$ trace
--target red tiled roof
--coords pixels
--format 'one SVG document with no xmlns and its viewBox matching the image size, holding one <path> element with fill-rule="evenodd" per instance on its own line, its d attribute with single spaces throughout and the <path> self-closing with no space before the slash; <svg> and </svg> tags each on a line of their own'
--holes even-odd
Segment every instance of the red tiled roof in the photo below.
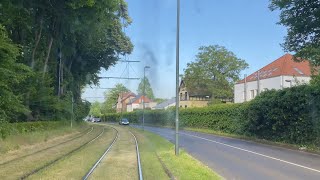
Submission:
<svg viewBox="0 0 320 180">
<path fill-rule="evenodd" d="M 301 62 L 297 62 L 293 60 L 293 56 L 290 54 L 286 54 L 269 64 L 257 71 L 248 76 L 247 75 L 246 81 L 248 82 L 252 81 L 256 81 L 258 76 L 258 71 L 260 75 L 260 79 L 265 79 L 280 76 L 286 75 L 291 76 L 311 76 L 311 69 L 309 61 L 305 60 Z M 237 84 L 242 83 L 244 83 L 244 79 L 238 81 Z"/>
<path fill-rule="evenodd" d="M 128 98 L 132 96 L 136 97 L 134 96 L 136 96 L 134 93 L 130 92 L 123 92 L 125 93 L 120 93 L 119 96 L 121 97 L 121 101 L 124 101 Z"/>
<path fill-rule="evenodd" d="M 143 99 L 145 103 L 149 103 L 152 102 L 151 99 L 150 100 L 147 96 L 139 95 L 138 96 L 131 100 L 126 104 L 140 104 L 142 102 L 142 98 Z"/>
</svg>

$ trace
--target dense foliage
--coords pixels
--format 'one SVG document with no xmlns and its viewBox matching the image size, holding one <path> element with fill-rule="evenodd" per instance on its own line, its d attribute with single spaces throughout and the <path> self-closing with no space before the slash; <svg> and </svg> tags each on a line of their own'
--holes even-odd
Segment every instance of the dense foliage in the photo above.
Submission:
<svg viewBox="0 0 320 180">
<path fill-rule="evenodd" d="M 271 10 L 281 10 L 280 19 L 280 24 L 286 26 L 288 29 L 287 35 L 285 39 L 285 43 L 283 45 L 286 50 L 290 52 L 297 52 L 296 56 L 299 57 L 310 60 L 314 65 L 319 66 L 320 64 L 320 4 L 319 0 L 271 0 L 271 4 L 270 6 Z"/>
<path fill-rule="evenodd" d="M 228 50 L 222 46 L 214 45 L 216 46 L 204 46 L 199 48 L 199 52 L 196 56 L 195 62 L 188 63 L 187 67 L 184 71 L 184 80 L 189 91 L 198 94 L 212 95 L 212 99 L 229 98 L 233 98 L 233 86 L 235 82 L 239 80 L 240 76 L 240 72 L 248 67 L 248 64 L 243 60 L 239 58 L 232 52 Z"/>
<path fill-rule="evenodd" d="M 72 117 L 72 105 L 75 118 L 89 114 L 89 103 L 81 100 L 81 91 L 87 84 L 97 84 L 99 79 L 98 74 L 102 68 L 107 69 L 116 63 L 122 55 L 131 53 L 133 46 L 121 28 L 130 25 L 131 20 L 128 14 L 127 5 L 124 0 L 72 0 L 68 1 L 60 0 L 25 0 L 2 0 L 0 4 L 0 77 L 0 120 L 5 121 L 30 121 L 50 119 L 68 119 Z"/>
<path fill-rule="evenodd" d="M 55 129 L 66 125 L 65 122 L 61 121 L 39 121 L 37 122 L 32 122 L 12 123 L 3 123 L 0 127 L 0 138 L 4 139 L 5 138 L 11 135 L 16 134 L 20 134 L 38 131 L 42 131 Z"/>
<path fill-rule="evenodd" d="M 247 113 L 244 119 L 246 125 L 245 129 L 248 134 L 256 136 L 260 138 L 302 144 L 302 143 L 315 142 L 320 143 L 320 136 L 319 132 L 320 128 L 320 91 L 317 91 L 315 87 L 311 86 L 303 85 L 279 91 L 273 90 L 264 92 L 250 103 L 250 107 L 247 109 Z"/>
<path fill-rule="evenodd" d="M 148 98 L 153 99 L 155 98 L 153 91 L 153 90 L 150 83 L 148 78 L 146 77 L 144 78 L 142 78 L 140 83 L 139 84 L 137 91 L 137 94 L 142 94 L 146 93 L 145 94 Z"/>
<path fill-rule="evenodd" d="M 112 113 L 116 112 L 116 108 L 115 107 L 117 103 L 120 92 L 121 93 L 129 92 L 129 89 L 122 84 L 116 84 L 115 87 L 110 90 L 109 90 L 104 93 L 104 98 L 105 96 L 104 102 L 100 105 L 100 109 L 101 113 L 105 114 L 106 113 Z M 97 113 L 97 110 L 96 111 Z"/>
</svg>

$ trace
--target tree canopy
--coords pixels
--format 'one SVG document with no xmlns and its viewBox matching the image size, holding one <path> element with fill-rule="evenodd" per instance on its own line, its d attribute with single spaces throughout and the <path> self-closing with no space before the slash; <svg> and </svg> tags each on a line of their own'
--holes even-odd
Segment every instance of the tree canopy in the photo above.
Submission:
<svg viewBox="0 0 320 180">
<path fill-rule="evenodd" d="M 116 105 L 118 98 L 119 94 L 122 93 L 129 92 L 129 89 L 122 84 L 116 84 L 115 87 L 110 90 L 105 92 L 104 97 L 105 95 L 105 100 L 103 104 L 102 105 L 102 112 L 103 114 L 115 112 L 116 110 L 117 109 L 113 107 Z"/>
<path fill-rule="evenodd" d="M 203 46 L 199 48 L 199 52 L 196 56 L 196 60 L 194 62 L 188 63 L 183 76 L 185 83 L 189 91 L 196 91 L 200 89 L 209 93 L 214 98 L 233 98 L 233 86 L 235 82 L 239 80 L 240 72 L 249 66 L 244 60 L 239 58 L 232 52 L 227 50 L 224 46 L 212 45 L 209 46 Z"/>
<path fill-rule="evenodd" d="M 0 97 L 7 96 L 6 93 L 11 93 L 9 97 L 16 100 L 10 102 L 22 105 L 18 118 L 9 116 L 11 119 L 28 120 L 39 120 L 44 119 L 44 116 L 50 114 L 50 119 L 62 119 L 69 116 L 69 112 L 64 109 L 64 102 L 70 99 L 67 94 L 70 92 L 75 100 L 76 107 L 83 108 L 87 107 L 88 103 L 81 100 L 81 91 L 87 84 L 97 84 L 99 80 L 98 74 L 102 68 L 107 69 L 116 63 L 122 55 L 131 53 L 133 46 L 129 39 L 122 29 L 131 23 L 126 2 L 123 0 L 72 0 L 68 1 L 60 0 L 27 0 L 29 1 L 19 0 L 14 1 L 8 0 L 3 0 L 0 4 L 0 8 L 1 16 L 0 20 L 1 28 L 1 49 L 3 57 L 1 57 L 1 67 L 4 74 L 2 77 L 9 76 L 14 77 L 14 82 L 6 82 L 1 77 L 0 84 L 12 89 L 0 90 Z M 16 114 L 12 108 L 21 106 L 12 106 L 10 110 L 1 108 L 7 114 L 9 113 Z M 59 78 L 61 82 L 60 87 L 58 82 Z M 30 72 L 26 75 L 23 71 Z M 6 36 L 3 32 L 7 32 Z M 57 89 L 61 89 L 59 93 Z M 5 62 L 2 61 L 5 57 Z"/>
<path fill-rule="evenodd" d="M 319 0 L 272 0 L 270 6 L 270 10 L 279 10 L 281 11 L 279 24 L 286 26 L 288 28 L 286 37 L 283 46 L 285 50 L 290 51 L 296 52 L 295 56 L 310 60 L 314 65 L 319 66 L 320 64 L 320 7 Z"/>
<path fill-rule="evenodd" d="M 146 76 L 144 80 L 144 77 L 139 84 L 137 91 L 138 94 L 143 94 L 144 92 L 144 82 L 145 84 L 145 94 L 148 98 L 153 99 L 156 97 L 154 96 L 152 88 L 148 78 Z"/>
</svg>

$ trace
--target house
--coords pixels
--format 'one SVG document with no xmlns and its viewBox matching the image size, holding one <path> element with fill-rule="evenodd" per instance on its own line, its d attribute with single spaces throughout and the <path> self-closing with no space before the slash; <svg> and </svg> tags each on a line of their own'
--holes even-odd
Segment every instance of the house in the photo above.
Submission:
<svg viewBox="0 0 320 180">
<path fill-rule="evenodd" d="M 176 104 L 176 100 L 177 99 L 174 98 L 170 99 L 158 104 L 151 109 L 168 109 L 170 107 L 174 107 Z"/>
<path fill-rule="evenodd" d="M 293 56 L 290 54 L 286 54 L 272 62 L 264 67 L 241 80 L 236 83 L 234 87 L 234 103 L 240 103 L 251 100 L 257 96 L 261 92 L 266 90 L 275 89 L 277 90 L 309 82 L 311 78 L 311 69 L 309 61 L 297 62 L 293 60 Z"/>
<path fill-rule="evenodd" d="M 136 95 L 134 93 L 130 92 L 122 92 L 124 93 L 119 93 L 116 107 L 116 111 L 117 113 L 122 112 L 126 112 L 127 108 L 127 103 L 130 103 L 128 102 L 136 97 Z"/>
<path fill-rule="evenodd" d="M 144 103 L 145 109 L 150 109 L 155 106 L 156 106 L 157 103 L 152 101 L 152 100 L 147 97 L 143 95 L 139 95 L 135 97 L 136 98 L 130 99 L 130 100 L 126 105 L 127 109 L 126 110 L 127 112 L 131 112 L 136 109 L 143 109 L 143 101 Z"/>
<path fill-rule="evenodd" d="M 185 84 L 184 80 L 181 80 L 179 90 L 179 101 L 180 107 L 186 108 L 191 107 L 201 107 L 208 106 L 211 96 L 211 93 L 206 90 L 204 89 L 206 88 L 196 87 L 193 89 L 188 89 Z"/>
</svg>

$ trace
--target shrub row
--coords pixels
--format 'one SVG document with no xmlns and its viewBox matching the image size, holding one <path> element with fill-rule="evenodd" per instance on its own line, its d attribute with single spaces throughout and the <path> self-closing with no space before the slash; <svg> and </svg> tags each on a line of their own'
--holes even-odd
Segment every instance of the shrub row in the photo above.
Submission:
<svg viewBox="0 0 320 180">
<path fill-rule="evenodd" d="M 314 144 L 319 145 L 320 129 L 320 93 L 315 86 L 302 85 L 278 91 L 272 90 L 263 93 L 252 101 L 247 109 L 243 119 L 245 126 L 245 132 L 250 135 L 265 139 L 284 142 L 300 144 Z"/>
<path fill-rule="evenodd" d="M 27 122 L 15 123 L 1 122 L 0 127 L 0 135 L 2 139 L 3 139 L 9 136 L 9 135 L 18 134 L 28 133 L 38 131 L 42 131 L 54 129 L 61 127 L 66 125 L 66 122 L 62 121 L 38 121 L 36 122 Z"/>
<path fill-rule="evenodd" d="M 203 108 L 189 108 L 179 110 L 179 117 L 181 127 L 207 128 L 222 132 L 242 135 L 253 136 L 269 140 L 276 141 L 299 144 L 311 144 L 320 145 L 320 91 L 316 86 L 303 85 L 282 90 L 272 90 L 264 92 L 250 102 L 239 104 L 224 104 L 211 106 Z M 145 111 L 145 123 L 148 124 L 164 126 L 174 126 L 175 113 L 173 109 L 169 110 L 153 110 Z M 131 113 L 108 114 L 103 117 L 106 121 L 118 121 L 121 117 L 126 117 L 132 122 L 137 123 L 142 121 L 142 111 L 129 112 Z"/>
</svg>

